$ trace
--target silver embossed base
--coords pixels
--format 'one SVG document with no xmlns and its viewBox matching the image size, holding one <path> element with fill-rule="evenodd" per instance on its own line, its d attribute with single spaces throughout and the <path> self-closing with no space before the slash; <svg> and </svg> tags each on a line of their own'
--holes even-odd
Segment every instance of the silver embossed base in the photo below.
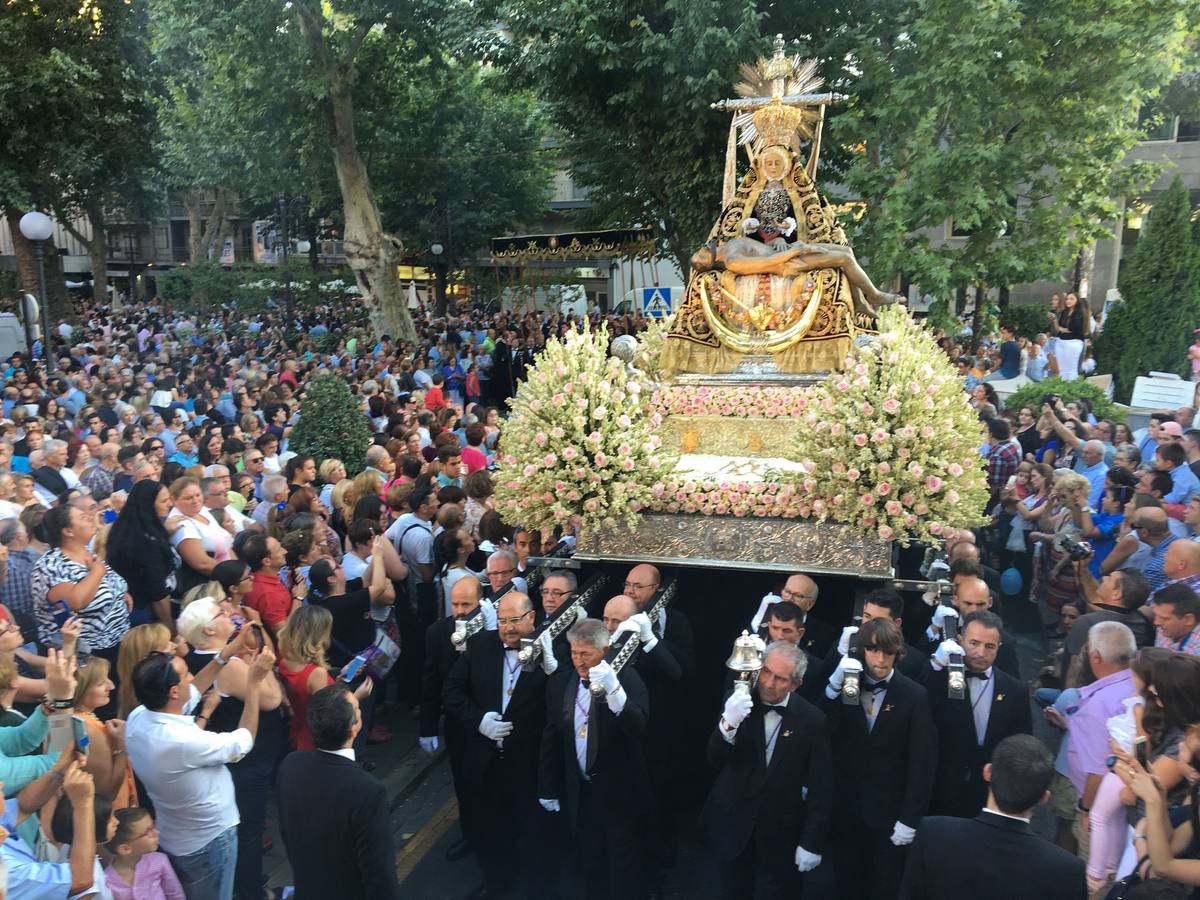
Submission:
<svg viewBox="0 0 1200 900">
<path fill-rule="evenodd" d="M 677 514 L 646 514 L 632 530 L 624 526 L 613 529 L 585 530 L 579 535 L 575 559 L 594 562 L 646 562 L 671 566 L 848 575 L 863 578 L 893 578 L 893 543 L 867 538 L 848 526 L 773 518 L 747 518 Z"/>
<path fill-rule="evenodd" d="M 828 377 L 829 371 L 819 371 L 804 373 L 756 373 L 734 371 L 722 374 L 680 374 L 673 379 L 674 384 L 713 387 L 741 386 L 748 387 L 774 386 L 779 387 L 794 387 L 812 385 L 822 382 Z"/>
</svg>

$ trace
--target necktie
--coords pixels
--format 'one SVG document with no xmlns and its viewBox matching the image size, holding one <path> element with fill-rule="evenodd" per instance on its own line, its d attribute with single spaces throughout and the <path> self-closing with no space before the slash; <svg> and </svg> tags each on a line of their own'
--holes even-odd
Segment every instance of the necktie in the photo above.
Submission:
<svg viewBox="0 0 1200 900">
<path fill-rule="evenodd" d="M 874 693 L 885 691 L 888 686 L 888 681 L 879 681 L 875 682 L 868 682 L 867 686 L 867 690 Z"/>
<path fill-rule="evenodd" d="M 966 671 L 965 674 L 967 678 L 973 678 L 985 681 L 987 680 L 989 676 L 986 672 L 980 672 Z"/>
</svg>

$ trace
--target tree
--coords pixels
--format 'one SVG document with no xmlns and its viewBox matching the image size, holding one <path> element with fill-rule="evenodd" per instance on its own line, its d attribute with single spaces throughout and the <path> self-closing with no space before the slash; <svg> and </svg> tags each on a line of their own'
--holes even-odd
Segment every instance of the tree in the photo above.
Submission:
<svg viewBox="0 0 1200 900">
<path fill-rule="evenodd" d="M 848 196 L 865 202 L 867 212 L 854 230 L 855 247 L 882 281 L 906 275 L 926 292 L 947 299 L 954 288 L 967 285 L 1000 286 L 1060 276 L 1082 248 L 1109 233 L 1105 225 L 1117 216 L 1121 199 L 1148 183 L 1153 167 L 1126 163 L 1126 154 L 1138 138 L 1137 105 L 1163 87 L 1178 71 L 1197 20 L 1197 7 L 1183 0 L 1148 5 L 1136 0 L 989 0 L 971 5 L 949 0 L 888 0 L 848 7 L 844 21 L 813 37 L 813 51 L 830 61 L 825 70 L 832 87 L 851 96 L 830 120 L 830 143 L 855 148 L 839 174 Z M 941 232 L 948 219 L 965 239 L 935 247 L 928 235 Z"/>
<path fill-rule="evenodd" d="M 47 0 L 9 3 L 0 19 L 0 119 L 6 123 L 0 138 L 0 203 L 12 227 L 21 282 L 28 291 L 36 288 L 32 251 L 14 227 L 23 212 L 34 205 L 55 212 L 64 226 L 79 214 L 91 218 L 91 239 L 72 226 L 70 230 L 88 246 L 97 290 L 104 292 L 106 253 L 104 228 L 107 212 L 138 196 L 148 168 L 147 143 L 153 133 L 146 112 L 146 67 L 138 49 L 145 41 L 143 15 L 138 8 L 119 0 Z M 70 318 L 61 269 L 52 241 L 47 244 L 47 286 L 53 318 Z"/>
<path fill-rule="evenodd" d="M 769 42 L 760 37 L 761 13 L 747 0 L 616 0 L 600 4 L 579 0 L 500 0 L 498 17 L 513 31 L 513 41 L 495 45 L 491 52 L 544 100 L 562 134 L 562 154 L 576 182 L 587 190 L 593 205 L 585 223 L 624 228 L 639 224 L 655 228 L 661 246 L 686 274 L 689 261 L 719 213 L 722 171 L 729 116 L 709 111 L 709 103 L 731 95 L 739 64 L 769 50 Z"/>
<path fill-rule="evenodd" d="M 312 455 L 319 460 L 335 458 L 343 461 L 350 476 L 358 474 L 365 466 L 365 454 L 372 441 L 371 427 L 345 382 L 338 376 L 330 374 L 318 376 L 307 387 L 300 408 L 300 417 L 289 437 L 289 448 L 296 453 Z"/>
<path fill-rule="evenodd" d="M 1098 367 L 1113 373 L 1117 398 L 1128 400 L 1136 377 L 1152 370 L 1190 374 L 1187 350 L 1200 319 L 1200 243 L 1193 231 L 1188 191 L 1178 175 L 1165 193 L 1156 199 L 1148 216 L 1141 237 L 1123 265 L 1118 281 L 1122 302 L 1113 307 L 1095 344 Z"/>
</svg>

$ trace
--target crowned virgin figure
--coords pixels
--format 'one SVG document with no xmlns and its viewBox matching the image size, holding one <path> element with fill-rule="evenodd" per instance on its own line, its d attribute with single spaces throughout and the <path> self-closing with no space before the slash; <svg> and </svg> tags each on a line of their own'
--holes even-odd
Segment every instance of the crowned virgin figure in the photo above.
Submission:
<svg viewBox="0 0 1200 900">
<path fill-rule="evenodd" d="M 735 371 L 749 359 L 769 360 L 770 370 L 790 373 L 827 371 L 842 366 L 855 334 L 875 330 L 875 308 L 901 299 L 877 288 L 859 265 L 831 206 L 822 198 L 814 183 L 825 105 L 837 97 L 815 93 L 823 81 L 815 75 L 816 62 L 785 56 L 782 37 L 776 39 L 774 56 L 743 68 L 744 81 L 735 88 L 742 99 L 722 101 L 714 107 L 734 110 L 726 168 L 723 212 L 694 258 L 685 300 L 663 348 L 664 375 L 684 373 L 720 374 Z M 737 145 L 745 147 L 750 165 L 739 183 L 736 177 Z M 807 160 L 801 158 L 801 142 L 807 142 Z"/>
</svg>

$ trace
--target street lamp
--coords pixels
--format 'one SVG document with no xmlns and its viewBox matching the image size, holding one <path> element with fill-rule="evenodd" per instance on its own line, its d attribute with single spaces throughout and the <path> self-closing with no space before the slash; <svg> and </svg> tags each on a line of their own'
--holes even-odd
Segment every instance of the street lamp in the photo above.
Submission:
<svg viewBox="0 0 1200 900">
<path fill-rule="evenodd" d="M 43 358 L 48 378 L 54 374 L 54 364 L 50 346 L 51 342 L 44 267 L 44 242 L 53 235 L 53 223 L 49 216 L 39 211 L 30 211 L 20 218 L 19 229 L 23 236 L 34 244 L 38 271 L 38 296 L 41 314 L 42 326 Z M 30 350 L 32 356 L 32 346 Z"/>
</svg>

